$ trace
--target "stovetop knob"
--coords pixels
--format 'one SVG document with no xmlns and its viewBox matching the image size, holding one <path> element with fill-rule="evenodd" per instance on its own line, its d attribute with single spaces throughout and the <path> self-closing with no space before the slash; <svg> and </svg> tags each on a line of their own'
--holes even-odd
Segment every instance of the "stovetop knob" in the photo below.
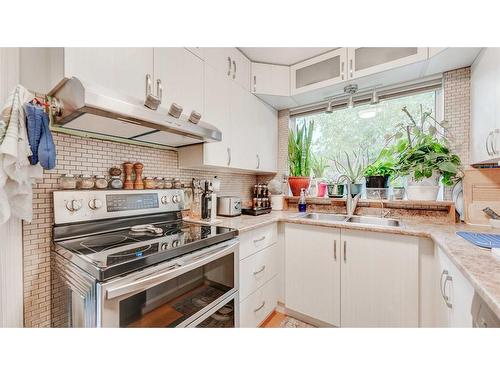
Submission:
<svg viewBox="0 0 500 375">
<path fill-rule="evenodd" d="M 173 203 L 179 203 L 180 201 L 180 196 L 178 195 L 173 195 L 172 200 Z"/>
<path fill-rule="evenodd" d="M 162 196 L 161 199 L 161 203 L 164 204 L 168 204 L 170 200 L 169 196 Z"/>
<path fill-rule="evenodd" d="M 88 204 L 89 206 L 92 210 L 96 210 L 102 207 L 102 201 L 98 199 L 91 199 Z"/>
<path fill-rule="evenodd" d="M 168 249 L 169 248 L 168 243 L 162 243 L 160 249 L 161 247 L 161 251 L 164 251 Z"/>
<path fill-rule="evenodd" d="M 69 201 L 66 203 L 66 207 L 69 211 L 74 212 L 80 210 L 82 207 L 82 202 L 79 200 L 74 200 L 76 199 Z"/>
</svg>

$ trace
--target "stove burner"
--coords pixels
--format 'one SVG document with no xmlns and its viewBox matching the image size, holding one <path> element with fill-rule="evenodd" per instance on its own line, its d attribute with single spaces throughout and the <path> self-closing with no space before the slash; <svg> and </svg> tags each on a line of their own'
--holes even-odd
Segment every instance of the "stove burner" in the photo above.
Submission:
<svg viewBox="0 0 500 375">
<path fill-rule="evenodd" d="M 103 236 L 93 239 L 88 239 L 80 243 L 80 245 L 93 252 L 106 250 L 117 246 L 121 246 L 122 242 L 127 241 L 128 237 L 124 235 L 107 235 Z"/>
</svg>

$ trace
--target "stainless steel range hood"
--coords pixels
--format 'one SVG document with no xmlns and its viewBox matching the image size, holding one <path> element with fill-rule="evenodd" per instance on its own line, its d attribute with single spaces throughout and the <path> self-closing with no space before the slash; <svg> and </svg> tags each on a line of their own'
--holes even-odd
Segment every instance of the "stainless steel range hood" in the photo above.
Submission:
<svg viewBox="0 0 500 375">
<path fill-rule="evenodd" d="M 206 122 L 200 121 L 197 125 L 189 122 L 186 115 L 181 115 L 178 119 L 170 115 L 165 108 L 160 107 L 156 110 L 152 110 L 144 106 L 144 103 L 135 98 L 122 95 L 99 86 L 81 81 L 75 77 L 63 79 L 49 94 L 53 100 L 55 126 L 93 135 L 97 138 L 102 135 L 108 138 L 114 138 L 144 143 L 143 142 L 171 147 L 178 147 L 200 143 L 221 141 L 222 137 L 221 131 Z"/>
</svg>

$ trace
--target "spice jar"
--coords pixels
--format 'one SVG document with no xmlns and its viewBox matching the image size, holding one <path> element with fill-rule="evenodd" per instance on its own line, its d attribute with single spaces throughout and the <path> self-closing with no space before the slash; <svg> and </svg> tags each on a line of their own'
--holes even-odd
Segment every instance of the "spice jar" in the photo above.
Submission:
<svg viewBox="0 0 500 375">
<path fill-rule="evenodd" d="M 109 173 L 112 176 L 120 176 L 122 172 L 119 166 L 114 166 L 110 168 Z"/>
<path fill-rule="evenodd" d="M 159 177 L 158 176 L 155 180 L 155 188 L 158 189 L 163 189 L 165 184 L 165 182 L 163 178 Z"/>
<path fill-rule="evenodd" d="M 166 177 L 164 179 L 164 188 L 169 189 L 173 188 L 173 179 L 170 179 Z"/>
<path fill-rule="evenodd" d="M 76 187 L 76 179 L 74 175 L 72 174 L 65 174 L 67 175 L 63 175 L 60 179 L 60 188 L 63 189 L 75 189 Z"/>
<path fill-rule="evenodd" d="M 109 183 L 111 188 L 116 189 L 122 189 L 123 187 L 123 182 L 120 178 L 119 176 L 112 176 L 110 183 Z"/>
<path fill-rule="evenodd" d="M 78 188 L 81 189 L 90 189 L 94 188 L 94 184 L 95 185 L 93 177 L 89 175 L 81 175 L 81 176 L 78 182 Z"/>
<path fill-rule="evenodd" d="M 173 182 L 173 188 L 176 189 L 180 189 L 182 188 L 182 184 L 179 178 L 175 178 Z"/>
<path fill-rule="evenodd" d="M 144 188 L 147 189 L 155 189 L 156 185 L 155 180 L 153 177 L 147 177 L 143 179 Z"/>
<path fill-rule="evenodd" d="M 96 175 L 95 178 L 95 188 L 100 189 L 106 189 L 108 185 L 108 182 L 104 175 Z"/>
</svg>

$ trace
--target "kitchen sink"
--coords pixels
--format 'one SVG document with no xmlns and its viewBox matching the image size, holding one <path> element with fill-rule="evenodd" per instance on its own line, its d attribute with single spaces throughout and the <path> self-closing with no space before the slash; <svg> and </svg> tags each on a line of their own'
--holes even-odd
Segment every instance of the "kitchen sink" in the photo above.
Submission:
<svg viewBox="0 0 500 375">
<path fill-rule="evenodd" d="M 299 218 L 315 220 L 322 221 L 330 221 L 339 222 L 346 221 L 348 217 L 345 215 L 334 214 L 318 213 L 309 213 L 297 216 Z"/>
<path fill-rule="evenodd" d="M 383 218 L 364 216 L 352 216 L 346 220 L 346 222 L 363 224 L 372 225 L 385 226 L 398 227 L 400 226 L 400 222 L 399 220 Z"/>
<path fill-rule="evenodd" d="M 317 213 L 307 213 L 296 216 L 297 218 L 306 219 L 329 222 L 340 222 L 355 223 L 369 225 L 386 226 L 393 227 L 397 227 L 401 226 L 400 221 L 395 219 L 384 218 L 367 216 L 353 216 L 349 217 L 346 215 L 337 214 Z"/>
</svg>

